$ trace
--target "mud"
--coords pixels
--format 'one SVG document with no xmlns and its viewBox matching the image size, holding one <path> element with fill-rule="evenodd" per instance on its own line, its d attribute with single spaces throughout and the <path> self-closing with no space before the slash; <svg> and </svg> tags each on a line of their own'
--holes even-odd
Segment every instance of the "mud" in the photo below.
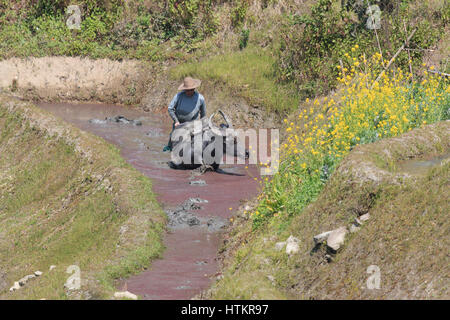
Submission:
<svg viewBox="0 0 450 320">
<path fill-rule="evenodd" d="M 405 172 L 414 175 L 418 175 L 420 176 L 425 175 L 433 168 L 441 165 L 450 160 L 450 152 L 442 155 L 421 159 L 412 159 L 403 161 L 399 163 L 398 168 L 398 172 Z"/>
<path fill-rule="evenodd" d="M 103 120 L 99 119 L 90 119 L 89 122 L 93 124 L 105 124 L 108 122 L 118 123 L 123 124 L 130 124 L 138 126 L 142 125 L 142 122 L 138 120 L 128 119 L 126 117 L 119 115 L 120 116 L 111 117 L 107 117 Z"/>
<path fill-rule="evenodd" d="M 180 205 L 173 209 L 166 209 L 165 211 L 169 219 L 169 227 L 173 230 L 180 228 L 191 227 L 201 228 L 209 232 L 215 232 L 219 231 L 224 228 L 227 224 L 227 220 L 222 218 L 213 216 L 207 217 L 197 216 L 193 211 L 202 209 L 201 203 L 208 203 L 208 201 L 203 199 L 197 198 L 190 198 Z"/>
<path fill-rule="evenodd" d="M 120 62 L 106 59 L 93 59 L 77 57 L 32 57 L 24 59 L 14 58 L 0 61 L 0 90 L 11 91 L 12 94 L 39 101 L 67 101 L 71 100 L 84 101 L 100 101 L 120 103 L 139 103 L 148 88 L 149 79 L 152 73 L 152 68 L 146 64 L 138 61 L 126 60 Z"/>
<path fill-rule="evenodd" d="M 206 171 L 199 176 L 188 170 L 172 170 L 166 165 L 170 158 L 170 153 L 163 153 L 162 149 L 165 144 L 172 125 L 168 117 L 114 105 L 96 104 L 58 104 L 38 103 L 40 107 L 47 110 L 82 129 L 102 137 L 119 148 L 123 157 L 138 170 L 152 179 L 154 193 L 169 217 L 168 231 L 164 238 L 165 251 L 162 258 L 153 262 L 150 269 L 128 279 L 124 279 L 118 286 L 118 291 L 127 290 L 146 299 L 189 299 L 210 286 L 218 271 L 217 253 L 223 230 L 233 213 L 240 206 L 242 201 L 253 197 L 257 193 L 258 183 L 254 179 L 258 174 L 258 169 L 252 165 L 246 170 L 244 165 L 222 165 L 219 172 Z M 138 126 L 112 122 L 98 123 L 90 123 L 91 119 L 113 118 L 118 115 L 139 121 L 143 124 Z M 206 184 L 202 186 L 191 185 L 193 175 Z"/>
</svg>

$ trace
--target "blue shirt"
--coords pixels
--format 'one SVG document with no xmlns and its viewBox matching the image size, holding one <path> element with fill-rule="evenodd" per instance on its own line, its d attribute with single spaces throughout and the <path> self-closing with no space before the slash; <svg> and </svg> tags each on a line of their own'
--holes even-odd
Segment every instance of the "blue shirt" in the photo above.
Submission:
<svg viewBox="0 0 450 320">
<path fill-rule="evenodd" d="M 182 123 L 196 119 L 200 113 L 200 118 L 203 118 L 206 114 L 206 110 L 205 99 L 200 93 L 196 92 L 189 98 L 183 90 L 175 95 L 170 104 L 168 108 L 168 111 L 171 117 L 175 122 L 179 122 Z"/>
</svg>

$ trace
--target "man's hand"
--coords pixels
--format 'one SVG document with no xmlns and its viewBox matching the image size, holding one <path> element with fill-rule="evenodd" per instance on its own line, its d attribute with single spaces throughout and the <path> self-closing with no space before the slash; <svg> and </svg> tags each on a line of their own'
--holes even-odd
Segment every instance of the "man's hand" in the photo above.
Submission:
<svg viewBox="0 0 450 320">
<path fill-rule="evenodd" d="M 179 122 L 175 122 L 174 126 L 176 127 L 181 124 Z"/>
</svg>

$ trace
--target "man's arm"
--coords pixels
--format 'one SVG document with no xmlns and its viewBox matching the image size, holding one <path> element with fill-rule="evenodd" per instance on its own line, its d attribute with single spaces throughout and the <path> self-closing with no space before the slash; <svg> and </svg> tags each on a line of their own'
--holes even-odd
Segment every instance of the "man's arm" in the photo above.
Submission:
<svg viewBox="0 0 450 320">
<path fill-rule="evenodd" d="M 168 109 L 169 114 L 175 123 L 179 123 L 179 121 L 177 117 L 175 112 L 177 103 L 178 101 L 178 94 L 176 94 L 170 103 Z"/>
</svg>

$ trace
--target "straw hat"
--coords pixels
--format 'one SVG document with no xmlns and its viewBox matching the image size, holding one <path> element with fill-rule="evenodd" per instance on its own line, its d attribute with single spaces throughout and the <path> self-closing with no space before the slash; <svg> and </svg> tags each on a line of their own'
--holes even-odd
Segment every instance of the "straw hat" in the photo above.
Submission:
<svg viewBox="0 0 450 320">
<path fill-rule="evenodd" d="M 201 81 L 199 79 L 195 79 L 190 77 L 185 77 L 187 78 L 184 78 L 183 82 L 178 88 L 179 91 L 183 90 L 187 90 L 194 89 L 200 86 L 201 85 Z"/>
</svg>

